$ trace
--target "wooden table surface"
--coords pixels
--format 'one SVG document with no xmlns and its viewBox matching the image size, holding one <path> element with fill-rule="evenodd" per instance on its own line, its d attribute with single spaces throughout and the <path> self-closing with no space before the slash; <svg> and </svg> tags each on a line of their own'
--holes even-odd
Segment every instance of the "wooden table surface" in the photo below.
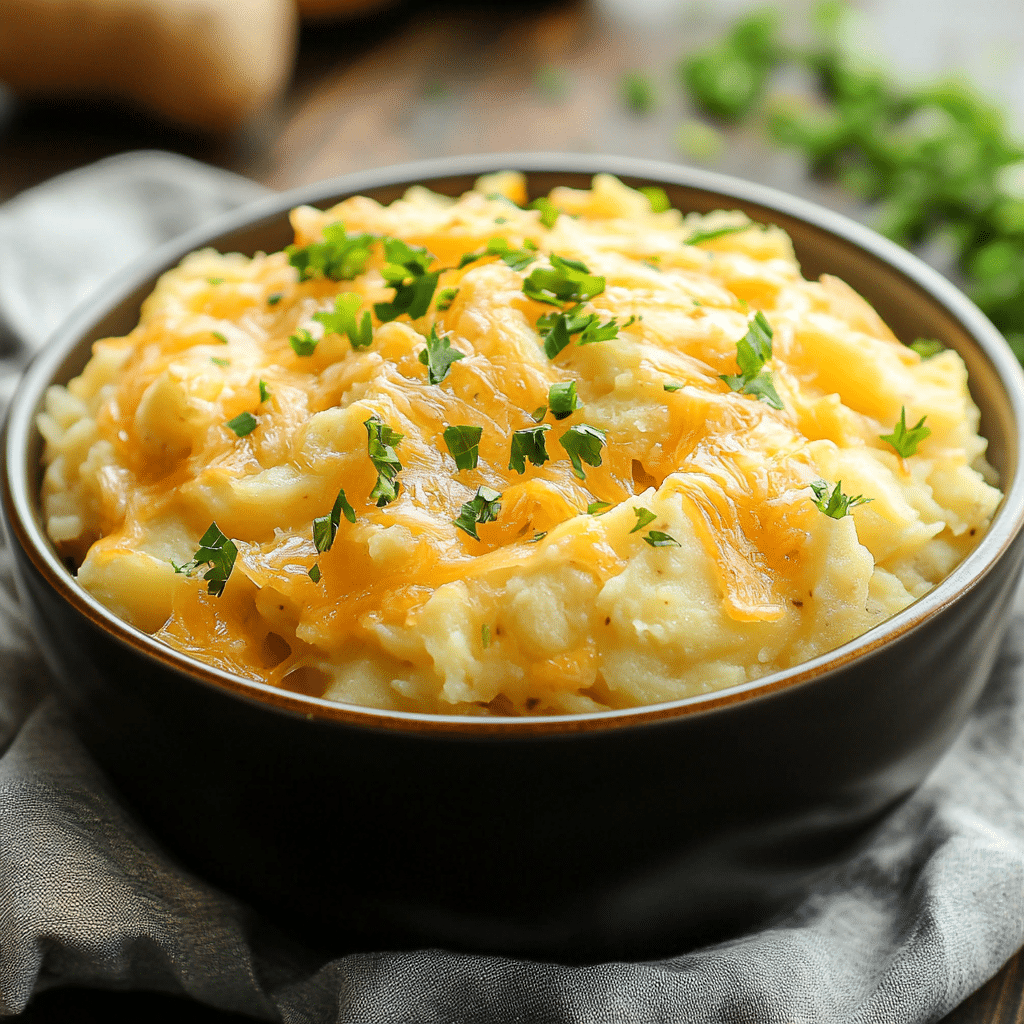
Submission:
<svg viewBox="0 0 1024 1024">
<path fill-rule="evenodd" d="M 279 108 L 229 139 L 202 138 L 161 124 L 133 111 L 73 103 L 19 103 L 0 94 L 0 202 L 52 176 L 107 155 L 139 148 L 170 149 L 231 169 L 279 190 L 347 172 L 415 159 L 462 153 L 535 150 L 607 152 L 692 163 L 679 147 L 680 126 L 694 117 L 679 89 L 674 71 L 680 56 L 718 34 L 736 3 L 717 13 L 709 5 L 691 6 L 666 0 L 488 3 L 407 3 L 360 22 L 304 29 L 292 85 Z M 963 68 L 1011 105 L 1011 122 L 1021 123 L 1024 96 L 1013 96 L 1013 68 L 1001 39 L 1024 37 L 1024 10 L 1003 0 L 974 0 L 971 23 L 960 20 L 960 7 L 919 0 L 860 0 L 860 40 L 919 76 Z M 38 997 L 21 1020 L 42 1024 L 123 1019 L 210 1022 L 241 1020 L 168 997 L 55 989 Z M 769 149 L 757 129 L 729 132 L 708 166 L 779 187 L 857 214 L 839 190 L 806 177 L 799 157 Z M 988 983 L 945 1019 L 948 1024 L 1006 1024 L 1024 1021 L 1024 954 L 1018 954 Z M 641 69 L 659 89 L 657 108 L 643 118 L 625 110 L 618 89 L 622 74 Z M 791 0 L 783 5 L 797 31 L 808 5 Z"/>
</svg>

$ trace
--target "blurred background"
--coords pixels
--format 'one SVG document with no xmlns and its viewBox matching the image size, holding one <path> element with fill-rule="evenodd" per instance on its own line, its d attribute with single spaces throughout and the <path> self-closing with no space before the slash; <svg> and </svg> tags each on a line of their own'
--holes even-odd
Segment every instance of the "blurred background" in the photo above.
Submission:
<svg viewBox="0 0 1024 1024">
<path fill-rule="evenodd" d="M 0 203 L 51 177 L 109 155 L 148 147 L 176 151 L 282 190 L 358 169 L 451 154 L 544 149 L 625 154 L 705 166 L 779 187 L 856 216 L 915 249 L 967 288 L 1024 357 L 1024 14 L 1020 0 L 848 0 L 787 0 L 766 6 L 737 0 L 432 0 L 5 0 L 0 6 Z"/>
</svg>

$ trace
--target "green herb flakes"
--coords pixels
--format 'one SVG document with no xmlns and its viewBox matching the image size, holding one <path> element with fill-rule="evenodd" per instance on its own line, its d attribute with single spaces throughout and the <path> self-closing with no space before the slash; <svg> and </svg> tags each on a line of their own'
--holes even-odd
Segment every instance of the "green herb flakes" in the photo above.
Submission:
<svg viewBox="0 0 1024 1024">
<path fill-rule="evenodd" d="M 447 427 L 442 434 L 449 452 L 455 460 L 457 468 L 461 470 L 469 470 L 477 468 L 479 457 L 479 444 L 483 431 L 483 427 L 466 425 L 457 425 Z"/>
<path fill-rule="evenodd" d="M 646 508 L 638 506 L 633 509 L 633 512 L 636 517 L 637 521 L 633 528 L 628 532 L 633 533 L 637 532 L 656 520 L 657 515 Z"/>
<path fill-rule="evenodd" d="M 749 323 L 748 331 L 737 343 L 737 363 L 741 372 L 737 375 L 721 375 L 721 379 L 735 392 L 753 395 L 759 400 L 778 410 L 783 409 L 783 404 L 776 391 L 769 371 L 763 368 L 772 355 L 772 328 L 762 312 L 758 311 Z"/>
<path fill-rule="evenodd" d="M 322 240 L 303 247 L 293 245 L 286 247 L 289 262 L 298 272 L 298 280 L 302 282 L 317 278 L 326 278 L 338 281 L 352 279 L 365 270 L 375 236 L 367 233 L 347 235 L 342 222 L 336 222 L 323 227 Z"/>
<path fill-rule="evenodd" d="M 693 246 L 722 237 L 732 234 L 739 233 L 748 230 L 753 224 L 747 223 L 748 224 L 724 226 L 716 229 L 702 230 L 695 231 L 685 240 L 685 244 Z"/>
<path fill-rule="evenodd" d="M 448 310 L 452 304 L 459 291 L 459 287 L 449 287 L 441 290 L 437 295 L 435 305 L 435 309 L 442 312 Z"/>
<path fill-rule="evenodd" d="M 454 525 L 475 539 L 480 540 L 476 528 L 478 523 L 482 524 L 496 520 L 501 508 L 500 500 L 503 494 L 482 484 L 477 490 L 475 497 L 462 505 L 459 516 L 453 521 Z"/>
<path fill-rule="evenodd" d="M 196 569 L 203 565 L 211 566 L 201 577 L 207 582 L 207 591 L 212 595 L 218 597 L 222 594 L 226 583 L 231 574 L 237 554 L 237 546 L 222 533 L 214 521 L 200 539 L 198 549 L 190 562 L 180 566 L 171 561 L 174 572 L 191 576 Z"/>
<path fill-rule="evenodd" d="M 918 445 L 931 434 L 930 428 L 924 426 L 926 416 L 922 416 L 914 427 L 907 428 L 905 416 L 905 407 L 901 407 L 900 419 L 895 425 L 892 433 L 888 435 L 880 435 L 880 439 L 890 444 L 901 458 L 908 458 L 916 454 Z"/>
<path fill-rule="evenodd" d="M 419 362 L 428 367 L 428 379 L 430 384 L 439 385 L 446 377 L 453 363 L 464 358 L 464 354 L 451 347 L 448 335 L 437 336 L 436 325 L 432 325 L 430 333 L 426 338 L 426 346 L 419 354 Z"/>
<path fill-rule="evenodd" d="M 348 337 L 353 350 L 370 347 L 373 339 L 372 321 L 369 312 L 364 312 L 361 319 L 357 324 L 356 315 L 362 304 L 362 297 L 355 293 L 347 292 L 335 296 L 333 312 L 321 312 L 314 314 L 312 318 L 323 325 L 325 335 L 331 333 Z"/>
<path fill-rule="evenodd" d="M 226 368 L 230 366 L 230 362 L 229 360 L 217 357 L 211 357 L 211 362 L 216 365 L 222 368 Z"/>
<path fill-rule="evenodd" d="M 655 186 L 644 186 L 638 190 L 647 198 L 651 208 L 651 213 L 661 213 L 671 209 L 671 204 L 667 194 L 663 188 Z"/>
<path fill-rule="evenodd" d="M 315 583 L 319 583 L 321 579 L 321 571 L 318 564 L 315 563 L 308 571 L 307 576 Z"/>
<path fill-rule="evenodd" d="M 556 383 L 550 386 L 548 399 L 550 411 L 556 420 L 561 420 L 569 416 L 580 407 L 575 381 Z"/>
<path fill-rule="evenodd" d="M 646 76 L 638 72 L 632 72 L 624 75 L 620 83 L 620 94 L 624 105 L 631 112 L 640 116 L 646 115 L 653 111 L 657 104 L 657 96 L 651 80 Z"/>
<path fill-rule="evenodd" d="M 487 255 L 498 255 L 513 271 L 522 271 L 537 259 L 536 253 L 528 248 L 514 249 L 506 239 L 501 237 L 492 237 L 488 242 L 485 250 Z"/>
<path fill-rule="evenodd" d="M 814 494 L 813 504 L 823 513 L 833 519 L 841 519 L 847 515 L 851 507 L 869 502 L 874 499 L 861 496 L 851 497 L 844 495 L 841 490 L 841 480 L 837 482 L 830 494 L 828 482 L 821 480 L 817 480 L 808 485 Z"/>
<path fill-rule="evenodd" d="M 526 543 L 537 543 L 545 537 L 547 536 L 547 531 L 535 533 L 533 537 L 526 541 Z"/>
<path fill-rule="evenodd" d="M 244 437 L 253 432 L 257 425 L 258 421 L 256 417 L 249 412 L 243 412 L 225 423 L 238 437 Z"/>
<path fill-rule="evenodd" d="M 410 245 L 399 239 L 387 237 L 384 241 L 385 263 L 381 271 L 386 284 L 396 290 L 391 302 L 374 304 L 374 312 L 382 323 L 391 321 L 404 314 L 414 320 L 426 313 L 430 306 L 439 277 L 439 271 L 430 272 L 428 268 L 435 258 L 425 248 Z"/>
<path fill-rule="evenodd" d="M 541 422 L 547 414 L 548 409 L 547 405 L 542 405 L 536 409 L 530 414 L 532 419 L 536 422 Z"/>
<path fill-rule="evenodd" d="M 611 507 L 612 503 L 598 500 L 588 504 L 586 511 L 588 515 L 595 516 L 601 514 Z"/>
<path fill-rule="evenodd" d="M 259 382 L 259 388 L 260 404 L 266 402 L 271 395 L 271 393 L 267 385 L 264 380 L 260 379 Z"/>
<path fill-rule="evenodd" d="M 599 467 L 602 463 L 601 450 L 606 442 L 605 431 L 587 424 L 573 425 L 558 441 L 570 458 L 574 475 L 581 480 L 586 479 L 581 463 L 584 462 L 593 467 Z"/>
<path fill-rule="evenodd" d="M 532 210 L 537 210 L 540 214 L 540 221 L 543 226 L 549 229 L 553 228 L 558 217 L 561 211 L 546 197 L 539 197 L 531 202 L 528 208 Z"/>
<path fill-rule="evenodd" d="M 217 286 L 224 283 L 224 278 L 220 277 L 207 277 L 207 283 L 212 286 Z"/>
<path fill-rule="evenodd" d="M 282 300 L 283 296 L 283 292 L 275 292 L 268 295 L 266 300 L 268 305 L 273 306 L 277 305 Z"/>
<path fill-rule="evenodd" d="M 339 527 L 342 513 L 350 523 L 356 523 L 356 513 L 346 498 L 344 489 L 340 489 L 329 515 L 315 518 L 312 525 L 314 544 L 318 552 L 325 553 L 331 549 Z"/>
<path fill-rule="evenodd" d="M 667 533 L 660 531 L 652 530 L 643 536 L 643 540 L 652 547 L 681 547 L 680 543 Z"/>
<path fill-rule="evenodd" d="M 946 349 L 943 343 L 935 339 L 917 338 L 908 346 L 919 355 L 923 361 L 932 358 Z"/>
<path fill-rule="evenodd" d="M 549 359 L 554 359 L 570 342 L 574 335 L 579 335 L 578 345 L 584 345 L 609 340 L 617 337 L 620 327 L 629 326 L 636 321 L 634 316 L 620 324 L 614 317 L 602 324 L 597 314 L 586 314 L 582 312 L 582 304 L 578 304 L 563 312 L 553 312 L 544 315 L 537 320 L 537 327 L 544 342 L 545 352 Z"/>
<path fill-rule="evenodd" d="M 489 648 L 492 644 L 490 625 L 484 622 L 481 626 L 481 647 L 485 650 Z"/>
<path fill-rule="evenodd" d="M 525 428 L 515 431 L 512 435 L 508 468 L 514 470 L 520 474 L 524 473 L 527 459 L 535 466 L 540 466 L 549 460 L 549 455 L 546 449 L 545 434 L 550 428 L 546 423 L 537 426 Z"/>
<path fill-rule="evenodd" d="M 550 268 L 536 267 L 524 281 L 523 291 L 528 297 L 550 305 L 560 306 L 568 302 L 578 303 L 590 299 L 604 291 L 605 285 L 604 277 L 591 274 L 588 267 L 581 262 L 551 254 L 549 258 Z"/>
<path fill-rule="evenodd" d="M 314 338 L 308 329 L 302 328 L 289 337 L 289 342 L 295 354 L 301 357 L 305 357 L 312 356 L 315 351 L 318 344 L 318 339 Z"/>
<path fill-rule="evenodd" d="M 675 392 L 681 389 L 684 385 L 674 382 L 669 383 L 665 383 L 663 386 L 663 390 L 666 392 Z"/>
<path fill-rule="evenodd" d="M 229 343 L 227 338 L 222 332 L 218 331 L 210 331 L 211 335 L 221 344 L 227 345 Z"/>
<path fill-rule="evenodd" d="M 399 445 L 404 435 L 390 427 L 374 414 L 364 421 L 368 436 L 367 447 L 368 455 L 378 474 L 378 480 L 371 492 L 370 497 L 378 507 L 383 507 L 397 498 L 401 486 L 396 479 L 402 467 L 395 450 Z"/>
</svg>

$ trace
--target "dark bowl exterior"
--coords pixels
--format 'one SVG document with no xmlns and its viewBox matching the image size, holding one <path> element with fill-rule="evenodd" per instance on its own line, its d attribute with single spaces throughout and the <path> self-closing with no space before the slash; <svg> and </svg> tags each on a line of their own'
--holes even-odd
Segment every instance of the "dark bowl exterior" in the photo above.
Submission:
<svg viewBox="0 0 1024 1024">
<path fill-rule="evenodd" d="M 958 292 L 908 255 L 844 219 L 748 184 L 676 167 L 615 159 L 504 155 L 442 162 L 355 176 L 281 197 L 169 248 L 115 291 L 76 315 L 31 370 L 8 418 L 2 501 L 26 608 L 85 741 L 148 824 L 193 868 L 335 949 L 428 945 L 575 961 L 656 955 L 734 931 L 797 899 L 870 824 L 918 785 L 963 725 L 994 663 L 1024 559 L 1024 486 L 1018 473 L 1024 378 L 994 329 Z M 531 720 L 482 720 L 396 714 L 338 705 L 253 684 L 196 664 L 118 622 L 79 588 L 45 540 L 37 506 L 39 441 L 32 424 L 46 385 L 78 373 L 95 338 L 130 330 L 155 276 L 200 243 L 242 251 L 279 248 L 289 240 L 284 211 L 299 202 L 327 203 L 361 191 L 388 202 L 415 180 L 457 194 L 482 172 L 509 166 L 525 169 L 538 194 L 559 181 L 583 186 L 595 171 L 609 170 L 633 184 L 661 184 L 682 209 L 739 208 L 789 229 L 808 276 L 834 271 L 868 297 L 902 337 L 937 336 L 963 353 L 1007 496 L 988 535 L 976 551 L 927 597 L 857 641 L 790 672 L 716 694 L 628 712 Z"/>
</svg>

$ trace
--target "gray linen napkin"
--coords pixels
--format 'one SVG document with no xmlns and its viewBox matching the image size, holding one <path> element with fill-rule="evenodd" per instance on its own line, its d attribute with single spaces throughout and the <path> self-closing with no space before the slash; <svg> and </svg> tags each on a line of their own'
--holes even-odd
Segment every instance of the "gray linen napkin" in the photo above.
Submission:
<svg viewBox="0 0 1024 1024">
<path fill-rule="evenodd" d="M 717 1022 L 824 1024 L 831 1022 L 922 1022 L 938 1020 L 997 971 L 1024 941 L 1024 636 L 1020 607 L 991 682 L 964 734 L 921 789 L 796 911 L 749 935 L 662 961 L 575 967 L 454 954 L 440 950 L 362 953 L 323 963 L 300 940 L 270 930 L 252 910 L 189 873 L 148 836 L 71 732 L 46 690 L 45 673 L 19 611 L 6 552 L 0 554 L 0 1013 L 18 1013 L 35 990 L 65 984 L 144 988 L 186 994 L 211 1005 L 271 1020 L 386 1024 L 529 1021 L 598 1024 Z M 9 374 L 73 305 L 116 267 L 154 244 L 262 191 L 251 183 L 169 154 L 143 153 L 110 160 L 40 186 L 0 209 L 0 318 L 10 335 L 1 368 Z"/>
</svg>

